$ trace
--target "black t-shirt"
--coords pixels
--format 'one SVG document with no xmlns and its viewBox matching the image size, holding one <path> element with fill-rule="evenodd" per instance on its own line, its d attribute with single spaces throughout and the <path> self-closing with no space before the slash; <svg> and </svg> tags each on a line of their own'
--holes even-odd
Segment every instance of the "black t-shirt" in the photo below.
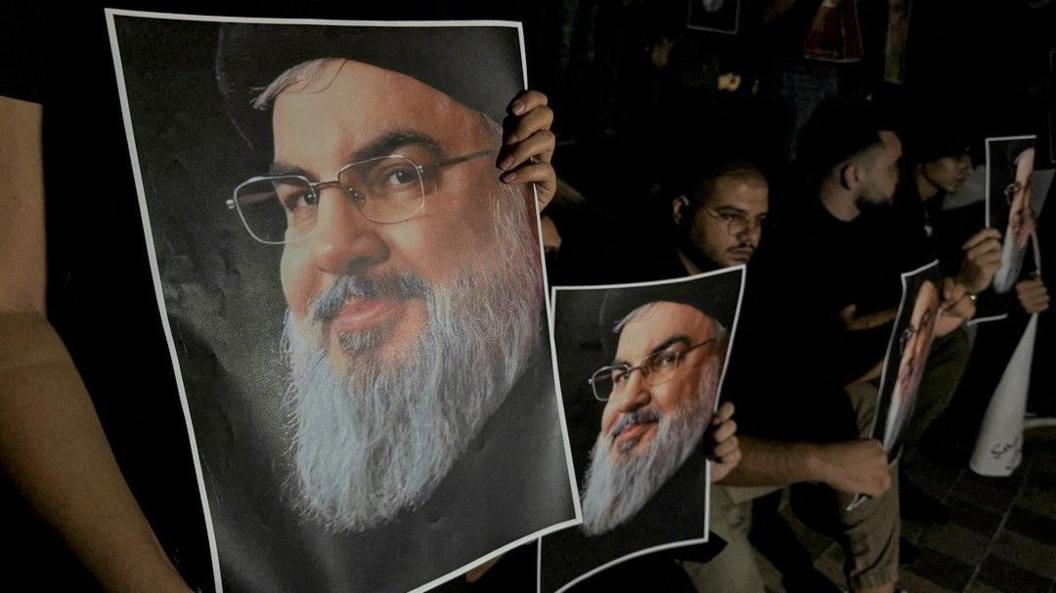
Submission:
<svg viewBox="0 0 1056 593">
<path fill-rule="evenodd" d="M 862 233 L 860 224 L 837 221 L 815 200 L 803 200 L 778 229 L 772 230 L 749 266 L 744 302 L 725 384 L 727 396 L 737 404 L 739 430 L 745 434 L 782 441 L 833 442 L 854 439 L 858 436 L 856 416 L 841 385 L 850 348 L 839 321 L 839 311 L 870 289 L 866 281 L 875 268 L 872 259 L 875 255 Z"/>
</svg>

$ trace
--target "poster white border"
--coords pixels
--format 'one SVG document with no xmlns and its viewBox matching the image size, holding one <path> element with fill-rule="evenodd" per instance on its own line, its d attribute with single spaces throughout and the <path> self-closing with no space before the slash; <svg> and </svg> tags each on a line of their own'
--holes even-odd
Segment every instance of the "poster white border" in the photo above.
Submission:
<svg viewBox="0 0 1056 593">
<path fill-rule="evenodd" d="M 555 308 L 551 317 L 551 324 L 556 317 L 556 298 L 558 291 L 568 292 L 658 286 L 674 284 L 687 284 L 704 278 L 734 273 L 740 273 L 740 283 L 733 325 L 718 387 L 719 398 L 714 402 L 713 411 L 718 409 L 729 362 L 734 345 L 739 322 L 747 276 L 747 266 L 740 265 L 689 276 L 657 281 L 576 286 L 552 286 L 551 302 Z M 709 488 L 705 493 L 705 506 L 703 530 L 703 537 L 663 544 L 636 551 L 614 559 L 574 578 L 557 589 L 554 593 L 562 593 L 590 577 L 616 565 L 638 557 L 665 550 L 706 543 L 709 541 L 710 509 L 709 501 L 711 484 L 711 460 L 706 463 L 705 478 Z M 537 593 L 542 593 L 542 554 L 543 540 L 541 536 L 538 543 L 537 568 Z M 560 396 L 564 392 L 558 383 L 557 391 Z M 579 496 L 577 491 L 575 498 L 578 507 Z M 550 336 L 554 336 L 553 325 Z"/>
<path fill-rule="evenodd" d="M 290 19 L 199 15 L 104 8 L 130 159 L 137 194 L 154 288 L 188 432 L 196 477 L 204 516 L 215 589 L 217 593 L 223 593 L 222 579 L 214 526 L 181 368 L 165 302 L 144 184 L 129 105 L 121 56 L 114 19 L 115 16 L 190 22 L 287 25 L 300 26 L 391 27 L 490 27 L 513 28 L 517 30 L 521 61 L 523 88 L 528 88 L 527 68 L 523 29 L 521 22 L 501 20 L 366 21 L 361 20 Z M 555 400 L 559 415 L 565 458 L 575 517 L 518 538 L 445 574 L 412 589 L 406 593 L 420 593 L 429 590 L 503 555 L 508 551 L 554 532 L 583 523 L 582 516 L 560 390 L 554 337 L 551 330 L 549 338 Z M 540 265 L 542 269 L 544 301 L 551 329 L 553 323 L 543 247 L 538 194 L 533 185 L 535 197 L 536 231 Z"/>
</svg>

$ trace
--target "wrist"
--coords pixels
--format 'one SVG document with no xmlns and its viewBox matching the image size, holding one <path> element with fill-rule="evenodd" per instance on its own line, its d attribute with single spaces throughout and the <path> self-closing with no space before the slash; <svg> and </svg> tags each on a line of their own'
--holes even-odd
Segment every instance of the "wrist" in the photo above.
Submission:
<svg viewBox="0 0 1056 593">
<path fill-rule="evenodd" d="M 807 474 L 804 481 L 828 483 L 829 467 L 827 460 L 826 453 L 827 445 L 815 444 L 804 444 L 804 464 Z"/>
</svg>

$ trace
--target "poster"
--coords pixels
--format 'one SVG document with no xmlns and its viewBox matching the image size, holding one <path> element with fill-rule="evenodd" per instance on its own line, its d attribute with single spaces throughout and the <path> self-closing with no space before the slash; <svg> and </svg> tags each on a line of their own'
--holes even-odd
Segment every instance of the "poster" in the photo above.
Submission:
<svg viewBox="0 0 1056 593">
<path fill-rule="evenodd" d="M 877 410 L 874 420 L 872 437 L 880 441 L 891 460 L 895 459 L 900 451 L 901 437 L 913 413 L 920 381 L 924 371 L 935 332 L 935 324 L 941 314 L 941 282 L 937 261 L 918 269 L 902 274 L 903 293 L 886 352 L 880 384 Z"/>
<path fill-rule="evenodd" d="M 690 0 L 687 24 L 690 29 L 730 34 L 737 34 L 740 11 L 740 0 Z"/>
<path fill-rule="evenodd" d="M 564 590 L 598 572 L 636 556 L 707 542 L 708 460 L 703 438 L 720 398 L 722 382 L 736 327 L 746 268 L 738 267 L 666 282 L 586 287 L 555 287 L 554 292 L 554 334 L 564 410 L 580 492 L 583 524 L 542 538 L 540 546 L 540 591 L 547 593 Z"/>
<path fill-rule="evenodd" d="M 130 153 L 155 285 L 195 457 L 218 591 L 345 591 L 391 593 L 427 590 L 542 534 L 575 523 L 578 513 L 552 353 L 535 199 L 530 190 L 500 183 L 495 165 L 506 106 L 526 82 L 520 24 L 503 22 L 395 23 L 256 20 L 110 11 L 108 21 Z"/>
<path fill-rule="evenodd" d="M 986 143 L 987 176 L 986 211 L 986 226 L 1000 229 L 1002 233 L 1002 262 L 993 279 L 993 289 L 1000 294 L 1008 293 L 1020 277 L 1027 249 L 1036 224 L 1035 214 L 1031 202 L 1031 181 L 1036 157 L 1035 136 L 1016 136 L 999 138 L 987 138 Z"/>
</svg>

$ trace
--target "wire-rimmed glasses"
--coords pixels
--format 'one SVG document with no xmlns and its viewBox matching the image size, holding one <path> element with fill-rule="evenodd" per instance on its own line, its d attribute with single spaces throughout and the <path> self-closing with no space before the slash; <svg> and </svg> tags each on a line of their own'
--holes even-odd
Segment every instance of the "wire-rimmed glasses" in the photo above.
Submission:
<svg viewBox="0 0 1056 593">
<path fill-rule="evenodd" d="M 422 166 L 403 154 L 392 154 L 350 163 L 342 167 L 334 180 L 314 182 L 302 175 L 274 175 L 253 177 L 239 184 L 225 203 L 228 208 L 237 212 L 245 228 L 254 239 L 264 244 L 283 244 L 301 240 L 311 235 L 314 230 L 321 190 L 332 186 L 340 188 L 366 218 L 374 222 L 388 224 L 402 222 L 415 216 L 424 208 L 426 196 L 435 189 L 437 173 L 448 167 L 494 154 L 495 150 L 483 150 Z"/>
<path fill-rule="evenodd" d="M 640 371 L 644 383 L 648 388 L 670 380 L 686 354 L 693 350 L 716 342 L 718 338 L 714 337 L 687 347 L 677 343 L 663 350 L 650 354 L 637 366 L 626 364 L 604 366 L 594 372 L 588 382 L 591 386 L 594 397 L 597 401 L 606 402 L 615 394 L 619 394 L 629 382 L 634 371 Z"/>
<path fill-rule="evenodd" d="M 754 219 L 741 212 L 729 211 L 718 211 L 704 205 L 701 206 L 708 215 L 718 220 L 724 225 L 727 232 L 732 236 L 736 236 L 748 231 L 757 229 L 761 232 L 769 226 L 769 220 L 763 215 Z"/>
</svg>

